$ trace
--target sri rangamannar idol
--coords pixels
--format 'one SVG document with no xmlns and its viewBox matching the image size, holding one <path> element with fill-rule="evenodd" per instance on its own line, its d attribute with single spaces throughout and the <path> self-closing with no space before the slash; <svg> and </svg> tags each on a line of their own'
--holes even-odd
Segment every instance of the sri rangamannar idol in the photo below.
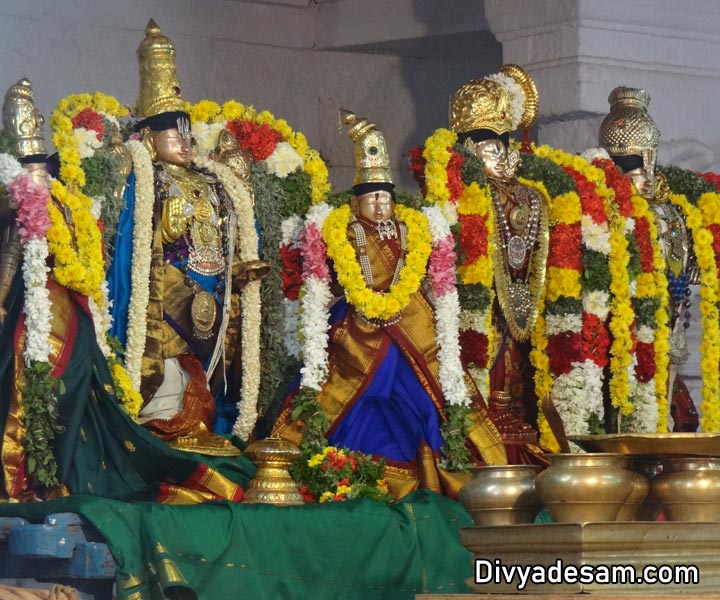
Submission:
<svg viewBox="0 0 720 600">
<path fill-rule="evenodd" d="M 134 195 L 118 228 L 125 242 L 130 264 L 122 264 L 123 249 L 117 247 L 110 287 L 115 297 L 116 333 L 127 349 L 127 361 L 131 375 L 139 373 L 140 390 L 146 405 L 140 414 L 145 426 L 179 448 L 217 454 L 233 453 L 235 448 L 211 433 L 216 397 L 237 397 L 240 387 L 241 295 L 248 282 L 258 280 L 268 269 L 256 255 L 240 260 L 240 236 L 246 223 L 238 224 L 238 202 L 251 202 L 251 195 L 238 193 L 246 190 L 247 184 L 231 174 L 223 176 L 213 164 L 202 166 L 193 161 L 189 122 L 176 73 L 173 45 L 151 19 L 138 52 L 140 71 L 140 93 L 137 105 L 139 141 L 130 145 L 134 159 Z"/>
<path fill-rule="evenodd" d="M 698 417 L 686 388 L 678 374 L 678 368 L 687 361 L 689 353 L 684 330 L 688 327 L 690 285 L 700 283 L 698 267 L 694 256 L 692 239 L 681 210 L 670 201 L 670 189 L 664 174 L 657 171 L 657 152 L 660 136 L 660 131 L 647 110 L 651 98 L 646 90 L 626 87 L 616 87 L 607 98 L 612 108 L 602 123 L 599 134 L 599 143 L 608 153 L 620 171 L 631 180 L 637 191 L 648 202 L 653 215 L 664 260 L 665 272 L 669 284 L 670 368 L 668 387 L 668 396 L 671 400 L 671 413 L 674 431 L 696 431 L 698 424 Z"/>
</svg>

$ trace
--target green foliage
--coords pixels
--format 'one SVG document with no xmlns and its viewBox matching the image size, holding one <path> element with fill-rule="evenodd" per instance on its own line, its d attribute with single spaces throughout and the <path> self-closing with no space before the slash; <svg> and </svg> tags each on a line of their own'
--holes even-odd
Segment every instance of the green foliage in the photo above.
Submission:
<svg viewBox="0 0 720 600">
<path fill-rule="evenodd" d="M 441 432 L 444 442 L 442 449 L 442 458 L 439 463 L 441 467 L 450 471 L 468 471 L 472 463 L 471 456 L 466 445 L 466 440 L 469 430 L 473 423 L 470 417 L 470 410 L 469 406 L 446 404 L 444 411 L 447 420 L 441 427 Z"/>
<path fill-rule="evenodd" d="M 561 166 L 546 158 L 542 158 L 533 154 L 523 154 L 521 160 L 521 164 L 518 170 L 518 176 L 529 180 L 542 182 L 545 186 L 550 197 L 552 198 L 575 190 L 575 183 L 571 176 L 566 173 Z"/>
<path fill-rule="evenodd" d="M 583 253 L 582 260 L 583 265 L 582 280 L 583 288 L 595 291 L 600 290 L 608 290 L 610 287 L 610 274 L 607 256 L 597 251 L 586 249 Z"/>
<path fill-rule="evenodd" d="M 484 311 L 490 303 L 490 291 L 487 287 L 479 285 L 470 285 L 458 284 L 457 287 L 460 304 L 462 309 L 474 311 Z"/>
<path fill-rule="evenodd" d="M 56 434 L 65 430 L 58 423 L 57 401 L 55 396 L 59 381 L 51 377 L 51 367 L 48 363 L 34 362 L 24 369 L 25 384 L 21 402 L 26 430 L 24 441 L 28 473 L 40 487 L 50 488 L 58 484 L 57 473 L 57 465 L 53 450 L 53 444 Z"/>
<path fill-rule="evenodd" d="M 259 411 L 261 415 L 268 411 L 268 421 L 272 420 L 294 376 L 300 368 L 300 362 L 288 354 L 284 345 L 283 337 L 282 284 L 282 264 L 279 251 L 282 220 L 298 209 L 303 216 L 310 202 L 309 192 L 302 193 L 300 198 L 291 198 L 289 193 L 304 181 L 309 191 L 309 180 L 305 173 L 293 173 L 284 180 L 270 175 L 262 164 L 252 163 L 250 180 L 255 196 L 255 214 L 261 233 L 260 257 L 272 266 L 272 271 L 261 281 L 261 360 L 262 364 L 259 397 Z"/>
<path fill-rule="evenodd" d="M 545 307 L 547 315 L 560 316 L 571 314 L 578 314 L 582 312 L 582 300 L 565 296 L 561 296 L 556 300 L 554 301 L 547 299 Z"/>
<path fill-rule="evenodd" d="M 628 269 L 631 281 L 636 279 L 638 275 L 642 272 L 642 268 L 640 248 L 635 235 L 627 235 L 629 260 Z"/>
<path fill-rule="evenodd" d="M 303 436 L 303 441 L 301 445 L 301 449 L 308 449 L 314 453 L 322 450 L 328 444 L 324 434 L 328 431 L 330 424 L 328 418 L 323 412 L 317 398 L 319 392 L 302 386 L 293 400 L 293 410 L 291 416 L 291 420 L 300 422 Z"/>
<path fill-rule="evenodd" d="M 665 176 L 671 191 L 676 194 L 680 194 L 685 195 L 691 204 L 696 205 L 699 199 L 704 193 L 716 191 L 713 185 L 703 178 L 688 170 L 674 166 L 664 166 L 658 167 L 657 171 Z"/>
<path fill-rule="evenodd" d="M 654 328 L 656 321 L 655 314 L 659 307 L 660 303 L 659 299 L 654 297 L 637 297 L 632 299 L 633 304 L 635 311 L 637 326 L 639 328 L 645 325 Z"/>
<path fill-rule="evenodd" d="M 8 154 L 12 156 L 17 157 L 17 152 L 16 143 L 13 137 L 12 137 L 5 132 L 0 130 L 0 153 Z"/>
</svg>

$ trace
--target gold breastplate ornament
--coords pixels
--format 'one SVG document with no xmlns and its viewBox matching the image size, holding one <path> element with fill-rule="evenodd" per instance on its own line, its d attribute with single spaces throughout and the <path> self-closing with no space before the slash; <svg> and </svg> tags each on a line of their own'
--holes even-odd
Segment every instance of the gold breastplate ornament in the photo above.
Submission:
<svg viewBox="0 0 720 600">
<path fill-rule="evenodd" d="M 494 261 L 495 282 L 498 302 L 511 334 L 518 341 L 524 341 L 528 339 L 537 319 L 539 302 L 544 283 L 549 238 L 547 209 L 537 193 L 516 181 L 498 183 L 491 181 L 490 186 L 495 216 L 497 239 Z M 512 206 L 506 215 L 506 202 Z"/>
<path fill-rule="evenodd" d="M 221 202 L 210 181 L 203 173 L 168 164 L 158 171 L 158 179 L 164 191 L 163 214 L 163 241 L 170 244 L 183 235 L 188 244 L 188 269 L 203 276 L 215 276 L 224 272 L 227 264 L 223 251 L 223 234 L 224 220 L 221 216 Z"/>
</svg>

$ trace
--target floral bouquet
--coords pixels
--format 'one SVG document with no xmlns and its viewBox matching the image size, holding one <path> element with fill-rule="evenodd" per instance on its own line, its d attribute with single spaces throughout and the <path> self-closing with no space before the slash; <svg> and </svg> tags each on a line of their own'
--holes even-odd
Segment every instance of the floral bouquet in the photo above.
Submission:
<svg viewBox="0 0 720 600">
<path fill-rule="evenodd" d="M 387 485 L 383 478 L 385 466 L 384 460 L 376 461 L 370 455 L 326 445 L 320 452 L 305 451 L 300 459 L 291 466 L 291 473 L 297 482 L 306 502 L 336 502 L 364 497 L 388 503 L 393 501 L 393 496 L 389 493 Z"/>
</svg>

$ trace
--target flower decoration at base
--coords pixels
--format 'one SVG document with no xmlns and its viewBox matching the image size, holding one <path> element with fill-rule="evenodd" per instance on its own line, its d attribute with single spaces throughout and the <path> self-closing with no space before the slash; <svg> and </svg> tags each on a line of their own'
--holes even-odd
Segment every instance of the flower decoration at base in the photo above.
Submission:
<svg viewBox="0 0 720 600">
<path fill-rule="evenodd" d="M 380 502 L 391 503 L 393 499 L 383 478 L 385 467 L 384 459 L 376 460 L 369 455 L 332 446 L 327 446 L 318 452 L 305 452 L 302 457 L 291 466 L 291 473 L 304 497 L 307 502 L 337 502 L 360 498 L 370 498 Z"/>
</svg>

